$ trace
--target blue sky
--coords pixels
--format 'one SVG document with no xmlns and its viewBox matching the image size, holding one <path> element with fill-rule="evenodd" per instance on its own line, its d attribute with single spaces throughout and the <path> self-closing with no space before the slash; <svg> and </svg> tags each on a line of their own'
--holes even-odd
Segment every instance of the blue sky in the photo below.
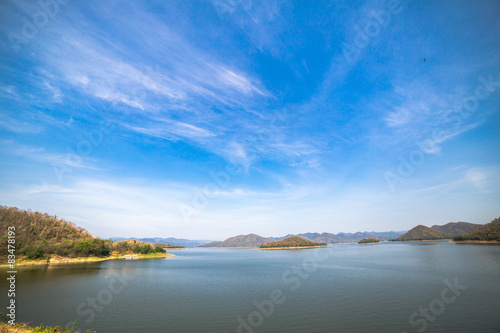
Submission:
<svg viewBox="0 0 500 333">
<path fill-rule="evenodd" d="M 42 0 L 38 1 L 9 1 L 0 3 L 1 48 L 0 53 L 0 203 L 61 216 L 102 237 L 120 236 L 219 239 L 252 232 L 267 236 L 306 232 L 340 232 L 406 230 L 418 224 L 430 225 L 458 221 L 485 223 L 500 215 L 500 20 L 499 1 L 375 1 L 368 4 L 349 1 L 253 1 L 249 0 L 88 2 Z"/>
</svg>

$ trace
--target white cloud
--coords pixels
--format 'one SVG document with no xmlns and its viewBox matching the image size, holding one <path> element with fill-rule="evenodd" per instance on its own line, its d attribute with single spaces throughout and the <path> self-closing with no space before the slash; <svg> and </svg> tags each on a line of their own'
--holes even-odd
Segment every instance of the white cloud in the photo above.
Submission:
<svg viewBox="0 0 500 333">
<path fill-rule="evenodd" d="M 10 116 L 5 113 L 0 113 L 0 127 L 12 132 L 23 133 L 38 133 L 43 130 L 43 126 L 24 121 Z"/>
<path fill-rule="evenodd" d="M 0 150 L 6 155 L 10 154 L 15 155 L 35 161 L 54 166 L 64 166 L 72 168 L 76 168 L 92 170 L 99 170 L 100 168 L 96 166 L 96 162 L 95 159 L 87 156 L 84 158 L 76 154 L 62 153 L 52 153 L 48 152 L 42 147 L 36 147 L 20 144 L 12 140 L 0 140 Z"/>
<path fill-rule="evenodd" d="M 411 115 L 410 111 L 406 108 L 396 107 L 394 111 L 390 111 L 385 119 L 386 122 L 389 127 L 395 127 L 404 125 L 411 121 Z"/>
</svg>

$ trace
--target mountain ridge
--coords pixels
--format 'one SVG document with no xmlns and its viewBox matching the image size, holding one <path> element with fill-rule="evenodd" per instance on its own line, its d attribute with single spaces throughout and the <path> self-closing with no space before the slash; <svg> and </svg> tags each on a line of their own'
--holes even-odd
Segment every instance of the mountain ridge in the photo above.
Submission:
<svg viewBox="0 0 500 333">
<path fill-rule="evenodd" d="M 113 237 L 109 239 L 114 241 L 133 240 L 138 240 L 142 242 L 152 243 L 153 244 L 160 243 L 164 243 L 178 246 L 182 246 L 187 248 L 190 247 L 190 248 L 209 243 L 214 241 L 212 240 L 201 240 L 181 239 L 170 237 L 166 238 L 156 237 L 142 238 L 128 237 L 130 238 L 122 237 Z"/>
<path fill-rule="evenodd" d="M 482 224 L 475 224 L 467 222 L 449 222 L 449 223 L 442 225 L 433 225 L 431 228 L 448 234 L 454 236 L 458 236 L 466 233 L 483 226 Z"/>
<path fill-rule="evenodd" d="M 466 241 L 493 242 L 500 242 L 500 218 L 496 218 L 490 222 L 480 227 L 462 235 L 458 236 L 453 239 L 456 242 Z"/>
<path fill-rule="evenodd" d="M 304 237 L 298 236 L 291 236 L 284 239 L 276 241 L 269 242 L 261 245 L 260 248 L 263 249 L 276 249 L 297 248 L 306 248 L 322 246 L 326 246 L 326 243 L 321 243 L 312 241 Z"/>
<path fill-rule="evenodd" d="M 217 241 L 202 245 L 196 247 L 258 247 L 263 244 L 274 241 L 274 239 L 270 238 L 266 238 L 256 234 L 251 233 L 246 235 L 241 235 L 230 237 L 223 241 Z"/>
<path fill-rule="evenodd" d="M 410 230 L 406 233 L 393 240 L 396 241 L 413 241 L 436 240 L 442 240 L 454 238 L 452 236 L 435 229 L 422 225 L 418 225 Z"/>
</svg>

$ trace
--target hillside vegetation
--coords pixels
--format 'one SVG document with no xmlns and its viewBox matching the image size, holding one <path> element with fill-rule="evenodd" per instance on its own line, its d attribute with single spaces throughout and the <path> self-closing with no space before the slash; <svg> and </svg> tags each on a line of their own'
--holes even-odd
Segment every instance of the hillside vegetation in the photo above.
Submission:
<svg viewBox="0 0 500 333">
<path fill-rule="evenodd" d="M 433 225 L 431 228 L 442 232 L 453 236 L 458 236 L 466 233 L 483 226 L 483 225 L 479 224 L 475 224 L 466 222 L 451 222 L 444 225 Z"/>
<path fill-rule="evenodd" d="M 294 235 L 290 234 L 286 236 L 282 237 L 275 237 L 274 240 L 280 240 L 292 236 L 300 236 L 306 238 L 315 242 L 324 243 L 346 243 L 357 242 L 362 239 L 367 238 L 372 238 L 380 240 L 388 240 L 393 239 L 405 233 L 402 231 L 391 231 L 389 232 L 367 232 L 345 233 L 341 232 L 337 234 L 327 233 L 329 232 L 317 233 L 305 233 Z"/>
<path fill-rule="evenodd" d="M 8 254 L 8 227 L 15 226 L 15 251 L 16 257 L 25 257 L 29 259 L 36 259 L 47 258 L 53 255 L 72 258 L 94 256 L 105 257 L 115 253 L 139 253 L 143 254 L 154 253 L 166 253 L 163 248 L 140 242 L 115 242 L 93 237 L 88 231 L 68 221 L 43 213 L 21 210 L 15 207 L 0 206 L 0 258 L 5 258 Z"/>
<path fill-rule="evenodd" d="M 111 254 L 141 254 L 162 253 L 166 253 L 163 247 L 159 246 L 158 244 L 152 245 L 151 243 L 147 243 L 141 242 L 137 240 L 126 240 L 124 241 L 120 241 L 112 243 L 111 250 L 112 250 Z"/>
<path fill-rule="evenodd" d="M 500 218 L 496 218 L 489 223 L 465 234 L 455 237 L 453 241 L 495 241 L 500 242 Z"/>
<path fill-rule="evenodd" d="M 395 241 L 410 241 L 431 240 L 450 239 L 453 237 L 450 235 L 442 232 L 422 225 L 418 225 L 406 233 L 393 240 Z"/>
<path fill-rule="evenodd" d="M 201 245 L 208 244 L 212 240 L 198 240 L 180 239 L 171 237 L 167 238 L 153 237 L 146 238 L 124 237 L 112 237 L 111 239 L 114 241 L 131 240 L 135 239 L 141 242 L 152 243 L 153 245 L 159 243 L 166 244 L 170 244 L 174 246 L 180 246 L 185 248 L 190 247 L 195 247 Z"/>
<path fill-rule="evenodd" d="M 328 244 L 324 243 L 317 243 L 303 237 L 297 236 L 293 236 L 282 239 L 284 240 L 275 241 L 263 244 L 259 247 L 264 249 L 267 248 L 277 248 L 304 247 L 308 247 L 325 246 Z"/>
</svg>

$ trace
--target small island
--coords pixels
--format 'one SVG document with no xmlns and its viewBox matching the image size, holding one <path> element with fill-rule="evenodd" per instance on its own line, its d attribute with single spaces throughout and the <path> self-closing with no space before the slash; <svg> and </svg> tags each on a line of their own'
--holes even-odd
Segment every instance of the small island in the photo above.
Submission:
<svg viewBox="0 0 500 333">
<path fill-rule="evenodd" d="M 371 244 L 380 243 L 380 240 L 373 238 L 369 237 L 371 238 L 367 238 L 361 239 L 359 242 L 358 240 L 358 244 Z"/>
<path fill-rule="evenodd" d="M 302 249 L 320 247 L 327 246 L 327 243 L 317 243 L 303 237 L 297 236 L 292 236 L 281 240 L 269 242 L 261 245 L 260 249 L 270 250 L 283 249 Z"/>
</svg>

